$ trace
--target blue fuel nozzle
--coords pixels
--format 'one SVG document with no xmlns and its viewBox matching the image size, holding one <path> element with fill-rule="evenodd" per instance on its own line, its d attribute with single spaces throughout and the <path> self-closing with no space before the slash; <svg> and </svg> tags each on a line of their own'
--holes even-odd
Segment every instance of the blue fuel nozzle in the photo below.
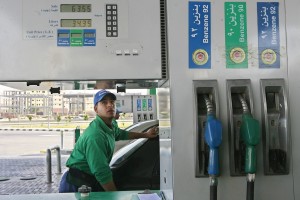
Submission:
<svg viewBox="0 0 300 200">
<path fill-rule="evenodd" d="M 211 175 L 218 175 L 219 173 L 219 162 L 218 149 L 222 141 L 222 125 L 220 120 L 216 119 L 214 115 L 210 114 L 207 117 L 207 119 L 205 129 L 205 140 L 210 149 L 209 155 L 209 159 L 208 174 Z"/>
</svg>

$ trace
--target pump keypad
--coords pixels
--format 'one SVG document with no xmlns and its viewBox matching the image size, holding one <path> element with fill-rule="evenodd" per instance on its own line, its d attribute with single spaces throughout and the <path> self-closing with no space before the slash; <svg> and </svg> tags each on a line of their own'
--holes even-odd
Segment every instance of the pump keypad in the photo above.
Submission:
<svg viewBox="0 0 300 200">
<path fill-rule="evenodd" d="M 118 14 L 117 5 L 118 4 L 106 4 L 106 37 L 118 37 L 118 17 L 117 12 Z"/>
</svg>

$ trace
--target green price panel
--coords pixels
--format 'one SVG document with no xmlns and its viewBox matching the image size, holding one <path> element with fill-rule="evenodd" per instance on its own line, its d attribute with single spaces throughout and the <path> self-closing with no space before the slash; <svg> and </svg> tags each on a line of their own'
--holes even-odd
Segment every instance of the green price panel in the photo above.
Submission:
<svg viewBox="0 0 300 200">
<path fill-rule="evenodd" d="M 247 54 L 248 52 L 247 35 L 247 19 L 246 6 L 246 2 L 225 2 L 225 32 L 226 57 L 226 68 L 248 68 L 248 58 Z"/>
<path fill-rule="evenodd" d="M 142 102 L 142 109 L 143 111 L 147 111 L 147 99 L 143 99 Z"/>
<path fill-rule="evenodd" d="M 75 30 L 70 30 L 71 40 L 70 39 L 71 43 L 71 46 L 83 46 L 83 30 L 79 30 L 73 29 Z"/>
</svg>

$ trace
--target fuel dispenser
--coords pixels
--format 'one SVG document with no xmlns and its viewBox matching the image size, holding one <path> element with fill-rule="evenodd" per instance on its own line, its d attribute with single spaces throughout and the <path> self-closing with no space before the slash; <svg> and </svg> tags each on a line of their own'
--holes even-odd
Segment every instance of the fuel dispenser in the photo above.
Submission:
<svg viewBox="0 0 300 200">
<path fill-rule="evenodd" d="M 252 97 L 251 84 L 250 80 L 228 80 L 227 85 L 229 95 L 228 98 L 229 106 L 228 104 L 230 119 L 230 143 L 231 175 L 234 176 L 247 175 L 247 200 L 254 200 L 254 185 L 256 169 L 256 146 L 259 142 L 260 138 L 260 130 L 258 121 L 252 117 L 251 111 L 253 110 L 253 102 Z"/>
<path fill-rule="evenodd" d="M 132 97 L 133 115 L 133 119 L 134 123 L 150 120 L 154 120 L 157 119 L 156 102 L 156 95 L 133 95 Z"/>
<path fill-rule="evenodd" d="M 206 177 L 208 174 L 210 178 L 210 200 L 217 200 L 217 195 L 218 177 L 220 173 L 219 168 L 219 155 L 218 150 L 220 145 L 222 141 L 222 126 L 220 121 L 216 117 L 216 105 L 218 105 L 217 88 L 217 81 L 209 81 L 194 81 L 195 90 L 197 98 L 196 102 L 198 113 L 198 121 L 197 142 L 197 155 L 196 176 L 201 177 Z"/>
<path fill-rule="evenodd" d="M 209 199 L 209 191 L 206 184 L 209 173 L 206 167 L 209 161 L 209 146 L 204 140 L 207 121 L 207 109 L 204 98 L 205 94 L 216 106 L 216 114 L 221 121 L 225 123 L 222 145 L 219 152 L 221 177 L 219 179 L 218 194 L 222 200 L 237 200 L 246 199 L 246 186 L 245 177 L 248 176 L 248 198 L 280 200 L 284 199 L 291 200 L 299 199 L 300 193 L 296 188 L 300 187 L 300 170 L 299 143 L 300 139 L 299 128 L 299 100 L 300 96 L 299 89 L 299 59 L 299 21 L 296 16 L 299 11 L 299 1 L 294 0 L 286 1 L 224 1 L 168 1 L 168 33 L 170 86 L 172 137 L 173 190 L 170 199 L 188 199 L 192 200 L 201 199 Z M 204 80 L 216 80 L 218 84 L 218 89 L 220 104 L 218 108 L 214 85 L 208 85 Z M 288 105 L 291 109 L 291 136 L 293 140 L 289 140 L 288 117 Z M 290 97 L 290 103 L 285 105 L 286 97 Z M 286 93 L 284 81 L 289 92 L 289 96 Z M 294 144 L 289 147 L 289 141 Z M 254 194 L 254 181 L 256 177 Z M 260 129 L 256 118 L 260 123 Z M 194 103 L 196 98 L 196 107 Z"/>
<path fill-rule="evenodd" d="M 135 87 L 149 88 L 148 84 L 153 84 L 169 91 L 167 96 L 173 102 L 157 100 L 158 111 L 162 105 L 169 108 L 160 113 L 156 113 L 155 97 L 137 97 L 133 102 L 134 122 L 165 117 L 170 121 L 170 135 L 168 139 L 160 138 L 161 156 L 161 189 L 168 200 L 195 199 L 204 199 L 208 194 L 206 178 L 211 177 L 211 197 L 216 198 L 217 179 L 221 165 L 222 183 L 218 187 L 222 200 L 239 200 L 245 197 L 243 188 L 244 176 L 248 177 L 248 191 L 247 198 L 253 198 L 255 174 L 259 177 L 256 192 L 257 199 L 288 200 L 300 199 L 300 170 L 299 144 L 300 140 L 299 105 L 299 84 L 300 64 L 299 49 L 300 43 L 299 36 L 300 30 L 298 17 L 300 2 L 296 0 L 262 1 L 183 1 L 161 0 L 90 1 L 83 4 L 79 0 L 67 1 L 14 0 L 16 1 L 0 1 L 0 23 L 4 31 L 0 32 L 2 44 L 0 50 L 1 81 L 15 82 L 58 81 L 116 80 L 129 82 Z M 262 133 L 262 142 L 256 154 L 256 146 L 260 138 L 258 122 L 253 118 L 255 100 L 255 112 L 261 111 Z M 220 167 L 218 163 L 218 150 L 222 137 L 220 124 L 217 118 L 227 121 L 220 157 Z M 290 93 L 291 118 L 289 118 L 287 87 Z M 294 145 L 290 146 L 289 120 Z M 264 173 L 256 172 L 256 158 L 258 167 L 263 167 Z"/>
</svg>

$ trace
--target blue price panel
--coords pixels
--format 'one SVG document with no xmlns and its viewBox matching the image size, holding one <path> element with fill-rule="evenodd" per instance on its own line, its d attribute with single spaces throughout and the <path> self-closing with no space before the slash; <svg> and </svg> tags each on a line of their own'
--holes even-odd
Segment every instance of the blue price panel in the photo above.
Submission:
<svg viewBox="0 0 300 200">
<path fill-rule="evenodd" d="M 58 29 L 57 32 L 57 46 L 70 46 L 70 30 L 68 29 Z"/>
<path fill-rule="evenodd" d="M 137 99 L 137 111 L 141 111 L 141 99 Z"/>
<path fill-rule="evenodd" d="M 152 111 L 152 99 L 148 99 L 148 111 Z"/>
<path fill-rule="evenodd" d="M 189 60 L 189 68 L 204 69 L 211 69 L 211 10 L 211 6 L 210 2 L 189 2 Z"/>
<path fill-rule="evenodd" d="M 96 46 L 96 30 L 94 29 L 87 29 L 83 30 L 83 46 Z"/>
<path fill-rule="evenodd" d="M 258 50 L 259 64 L 259 68 L 280 68 L 280 42 L 279 19 L 279 2 L 259 2 L 257 3 L 258 37 Z"/>
</svg>

